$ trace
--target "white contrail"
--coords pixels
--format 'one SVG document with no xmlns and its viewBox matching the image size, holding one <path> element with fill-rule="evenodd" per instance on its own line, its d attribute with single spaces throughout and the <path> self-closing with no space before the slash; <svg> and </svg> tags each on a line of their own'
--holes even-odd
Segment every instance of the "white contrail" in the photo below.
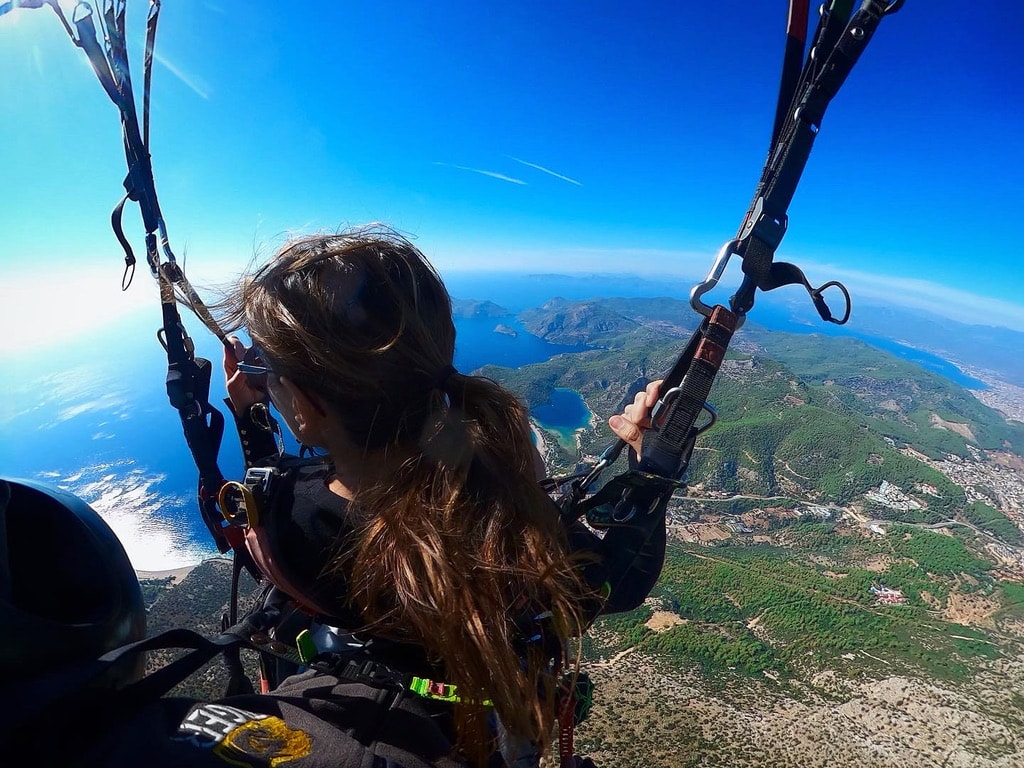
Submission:
<svg viewBox="0 0 1024 768">
<path fill-rule="evenodd" d="M 198 84 L 192 80 L 168 60 L 154 51 L 154 59 L 176 77 L 192 91 L 205 100 L 209 100 L 209 93 L 202 85 Z"/>
<path fill-rule="evenodd" d="M 540 171 L 577 186 L 582 186 L 581 182 L 569 177 L 546 168 L 538 164 L 532 163 L 510 155 L 509 158 L 517 162 Z"/>
<path fill-rule="evenodd" d="M 437 161 L 436 160 L 433 164 L 471 172 L 487 176 L 518 185 L 527 185 L 525 181 L 496 172 Z"/>
</svg>

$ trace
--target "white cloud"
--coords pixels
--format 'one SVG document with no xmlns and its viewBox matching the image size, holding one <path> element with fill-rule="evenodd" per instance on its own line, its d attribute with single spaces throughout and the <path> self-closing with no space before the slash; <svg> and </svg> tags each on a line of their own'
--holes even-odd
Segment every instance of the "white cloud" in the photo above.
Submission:
<svg viewBox="0 0 1024 768">
<path fill-rule="evenodd" d="M 825 277 L 822 281 L 839 280 L 849 289 L 855 303 L 858 298 L 869 298 L 877 302 L 922 310 L 963 323 L 1005 327 L 1024 332 L 1024 305 L 978 294 L 918 278 L 895 277 L 834 266 L 801 262 L 806 272 L 811 270 Z"/>
<path fill-rule="evenodd" d="M 445 270 L 465 271 L 510 272 L 514 273 L 535 272 L 566 274 L 588 273 L 621 274 L 625 280 L 631 275 L 652 278 L 667 276 L 683 279 L 702 280 L 714 255 L 705 252 L 663 249 L 566 247 L 538 248 L 482 248 L 456 241 L 436 245 L 430 249 L 430 259 L 444 275 Z"/>
<path fill-rule="evenodd" d="M 110 392 L 94 399 L 61 408 L 57 413 L 53 422 L 39 426 L 40 430 L 54 427 L 59 424 L 89 413 L 111 413 L 116 416 L 123 416 L 126 411 L 124 392 Z M 117 413 L 118 408 L 121 412 Z"/>
<path fill-rule="evenodd" d="M 187 530 L 177 522 L 191 513 L 192 500 L 160 492 L 159 486 L 165 479 L 165 475 L 150 473 L 142 468 L 132 466 L 130 461 L 86 467 L 61 480 L 56 472 L 39 473 L 47 482 L 70 492 L 92 506 L 112 529 L 124 547 L 135 570 L 155 571 L 168 570 L 196 564 L 215 553 L 213 545 L 205 547 L 189 539 Z"/>
<path fill-rule="evenodd" d="M 141 269 L 129 291 L 121 291 L 119 276 L 109 270 L 93 269 L 63 269 L 55 276 L 40 272 L 6 270 L 0 289 L 0 327 L 5 330 L 0 336 L 0 354 L 35 349 L 60 343 L 86 332 L 103 328 L 146 306 L 158 306 L 155 282 Z"/>
<path fill-rule="evenodd" d="M 131 316 L 141 312 L 148 312 L 144 325 L 149 336 L 152 324 L 160 322 L 160 304 L 158 284 L 141 262 L 127 291 L 121 290 L 121 276 L 117 268 L 74 267 L 63 264 L 51 273 L 4 264 L 4 275 L 0 287 L 0 354 L 36 351 L 59 346 L 75 338 L 112 327 L 122 321 L 132 334 L 139 332 Z M 188 276 L 203 301 L 210 301 L 208 286 L 218 287 L 235 283 L 246 263 L 224 258 L 212 258 L 203 260 L 200 277 Z M 187 327 L 195 333 L 206 333 L 188 307 L 179 304 L 179 312 Z"/>
<path fill-rule="evenodd" d="M 630 248 L 488 248 L 484 250 L 452 241 L 432 250 L 431 258 L 441 271 L 475 271 L 485 264 L 489 272 L 548 272 L 564 274 L 621 274 L 626 281 L 633 274 L 648 279 L 692 280 L 694 285 L 704 280 L 714 260 L 715 251 Z M 863 299 L 925 311 L 963 323 L 998 326 L 1024 332 L 1024 305 L 990 297 L 916 278 L 893 277 L 877 273 L 870 273 L 800 258 L 795 260 L 815 286 L 830 280 L 840 280 L 850 290 L 855 306 L 858 300 Z M 704 300 L 709 303 L 724 302 L 739 286 L 742 278 L 740 257 L 734 256 L 716 288 Z M 686 291 L 679 299 L 689 299 Z M 780 260 L 791 260 L 781 255 Z"/>
<path fill-rule="evenodd" d="M 38 424 L 37 430 L 51 429 L 65 422 L 87 414 L 103 414 L 108 416 L 101 425 L 113 420 L 122 420 L 130 414 L 130 392 L 111 370 L 102 368 L 99 363 L 86 363 L 68 367 L 58 372 L 23 379 L 18 376 L 18 365 L 13 366 L 15 373 L 6 396 L 0 404 L 0 426 L 30 414 L 44 414 L 46 420 Z"/>
</svg>

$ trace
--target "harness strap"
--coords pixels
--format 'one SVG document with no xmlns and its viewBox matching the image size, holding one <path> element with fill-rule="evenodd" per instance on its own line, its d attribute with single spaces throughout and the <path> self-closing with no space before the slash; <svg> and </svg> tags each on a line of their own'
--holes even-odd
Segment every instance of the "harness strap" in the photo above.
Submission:
<svg viewBox="0 0 1024 768">
<path fill-rule="evenodd" d="M 569 691 L 566 695 L 558 714 L 559 733 L 558 738 L 558 749 L 560 764 L 560 768 L 573 768 L 576 764 L 574 742 L 575 712 L 575 692 Z"/>
<path fill-rule="evenodd" d="M 144 79 L 141 130 L 132 83 L 125 34 L 126 5 L 123 0 L 104 0 L 98 24 L 89 3 L 76 3 L 70 24 L 57 0 L 25 0 L 17 5 L 31 8 L 46 5 L 53 9 L 74 44 L 83 50 L 99 82 L 119 112 L 128 173 L 124 181 L 125 194 L 111 212 L 111 227 L 126 256 L 121 288 L 126 291 L 135 275 L 136 257 L 122 227 L 125 200 L 137 201 L 145 229 L 146 258 L 154 276 L 159 282 L 163 324 L 159 335 L 168 357 L 167 392 L 171 404 L 179 411 L 186 440 L 199 472 L 199 504 L 203 518 L 221 553 L 231 548 L 216 507 L 217 492 L 224 481 L 216 462 L 223 431 L 223 417 L 208 401 L 212 365 L 208 361 L 194 357 L 194 346 L 184 329 L 178 310 L 179 298 L 229 350 L 232 345 L 178 265 L 171 249 L 156 190 L 149 147 L 149 111 L 153 53 L 161 0 L 150 0 L 144 59 Z M 0 4 L 0 13 L 7 13 L 14 5 Z M 105 49 L 99 43 L 98 32 L 102 33 Z"/>
<path fill-rule="evenodd" d="M 808 18 L 806 0 L 791 0 L 787 25 L 787 42 L 770 149 L 753 199 L 736 238 L 728 242 L 719 253 L 705 281 L 691 289 L 690 304 L 704 318 L 664 381 L 662 394 L 651 415 L 652 427 L 646 432 L 637 466 L 608 483 L 588 499 L 584 495 L 602 471 L 613 463 L 626 445 L 621 439 L 608 447 L 585 476 L 576 475 L 559 503 L 564 519 L 572 520 L 583 514 L 597 527 L 622 527 L 636 515 L 663 516 L 672 494 L 686 470 L 697 436 L 715 422 L 715 413 L 706 402 L 730 341 L 754 302 L 755 292 L 792 284 L 804 285 L 822 319 L 842 325 L 850 316 L 850 296 L 844 286 L 834 281 L 813 288 L 800 269 L 790 263 L 774 263 L 774 255 L 788 228 L 787 210 L 808 158 L 826 107 L 843 83 L 884 16 L 899 10 L 904 0 L 864 0 L 851 19 L 852 0 L 833 0 L 826 11 L 823 5 L 813 46 L 800 73 L 796 74 L 804 46 Z M 704 304 L 701 298 L 717 284 L 733 254 L 742 256 L 743 279 L 728 308 Z M 823 297 L 826 288 L 839 287 L 847 304 L 841 318 L 834 317 Z M 698 428 L 697 421 L 703 411 L 711 420 Z M 642 538 L 641 547 L 648 548 L 648 538 Z"/>
<path fill-rule="evenodd" d="M 645 434 L 638 470 L 670 478 L 679 478 L 685 470 L 690 447 L 698 433 L 695 424 L 705 405 L 716 375 L 724 360 L 726 350 L 738 325 L 737 315 L 719 304 L 701 324 L 678 365 L 684 368 L 684 374 L 678 383 L 667 377 L 658 406 L 652 414 L 652 423 L 656 428 Z"/>
<path fill-rule="evenodd" d="M 155 45 L 157 26 L 161 5 L 159 0 L 151 0 L 147 23 L 147 32 L 143 66 L 144 76 L 143 101 L 143 115 L 142 138 L 145 146 L 149 147 L 149 112 L 153 53 Z"/>
<path fill-rule="evenodd" d="M 805 64 L 799 87 L 793 92 L 785 119 L 777 110 L 772 145 L 752 202 L 736 238 L 739 242 L 736 251 L 742 258 L 743 282 L 730 303 L 731 310 L 743 316 L 752 308 L 756 289 L 766 291 L 787 283 L 771 277 L 773 257 L 788 227 L 787 211 L 805 166 L 828 104 L 837 93 L 870 40 L 883 16 L 898 10 L 900 3 L 886 0 L 865 0 L 847 23 L 851 4 L 850 0 L 834 0 L 820 20 L 815 44 Z M 784 73 L 779 100 L 780 108 L 790 87 Z M 787 45 L 784 72 L 788 67 L 792 49 Z"/>
<path fill-rule="evenodd" d="M 809 8 L 809 0 L 790 0 L 787 24 L 787 37 L 780 88 L 771 142 L 773 146 L 778 140 L 787 117 L 788 108 L 791 103 L 799 81 L 803 63 Z"/>
</svg>

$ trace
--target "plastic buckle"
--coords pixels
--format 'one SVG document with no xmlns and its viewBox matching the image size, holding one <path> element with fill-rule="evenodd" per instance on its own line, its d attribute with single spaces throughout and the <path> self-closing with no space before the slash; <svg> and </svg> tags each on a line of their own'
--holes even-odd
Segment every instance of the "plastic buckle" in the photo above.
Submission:
<svg viewBox="0 0 1024 768">
<path fill-rule="evenodd" d="M 442 698 L 446 698 L 452 695 L 453 693 L 452 687 L 440 682 L 428 681 L 427 690 L 430 695 Z"/>
<path fill-rule="evenodd" d="M 269 467 L 250 467 L 246 472 L 244 479 L 244 484 L 254 494 L 258 492 L 264 496 L 269 490 L 271 481 L 275 473 L 273 468 Z"/>
<path fill-rule="evenodd" d="M 397 690 L 404 690 L 404 680 L 401 674 L 381 663 L 370 660 L 358 661 L 348 661 L 340 676 L 346 679 L 369 686 Z"/>
</svg>

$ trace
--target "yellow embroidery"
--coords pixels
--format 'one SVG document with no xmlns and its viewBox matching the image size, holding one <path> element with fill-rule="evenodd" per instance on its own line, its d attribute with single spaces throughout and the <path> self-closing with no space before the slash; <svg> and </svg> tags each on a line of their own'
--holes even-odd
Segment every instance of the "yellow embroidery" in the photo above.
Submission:
<svg viewBox="0 0 1024 768">
<path fill-rule="evenodd" d="M 261 768 L 265 766 L 272 768 L 309 755 L 312 748 L 312 742 L 308 734 L 303 731 L 290 728 L 284 721 L 276 717 L 267 717 L 240 724 L 224 737 L 222 741 L 213 748 L 213 752 L 224 761 L 242 768 Z"/>
</svg>

